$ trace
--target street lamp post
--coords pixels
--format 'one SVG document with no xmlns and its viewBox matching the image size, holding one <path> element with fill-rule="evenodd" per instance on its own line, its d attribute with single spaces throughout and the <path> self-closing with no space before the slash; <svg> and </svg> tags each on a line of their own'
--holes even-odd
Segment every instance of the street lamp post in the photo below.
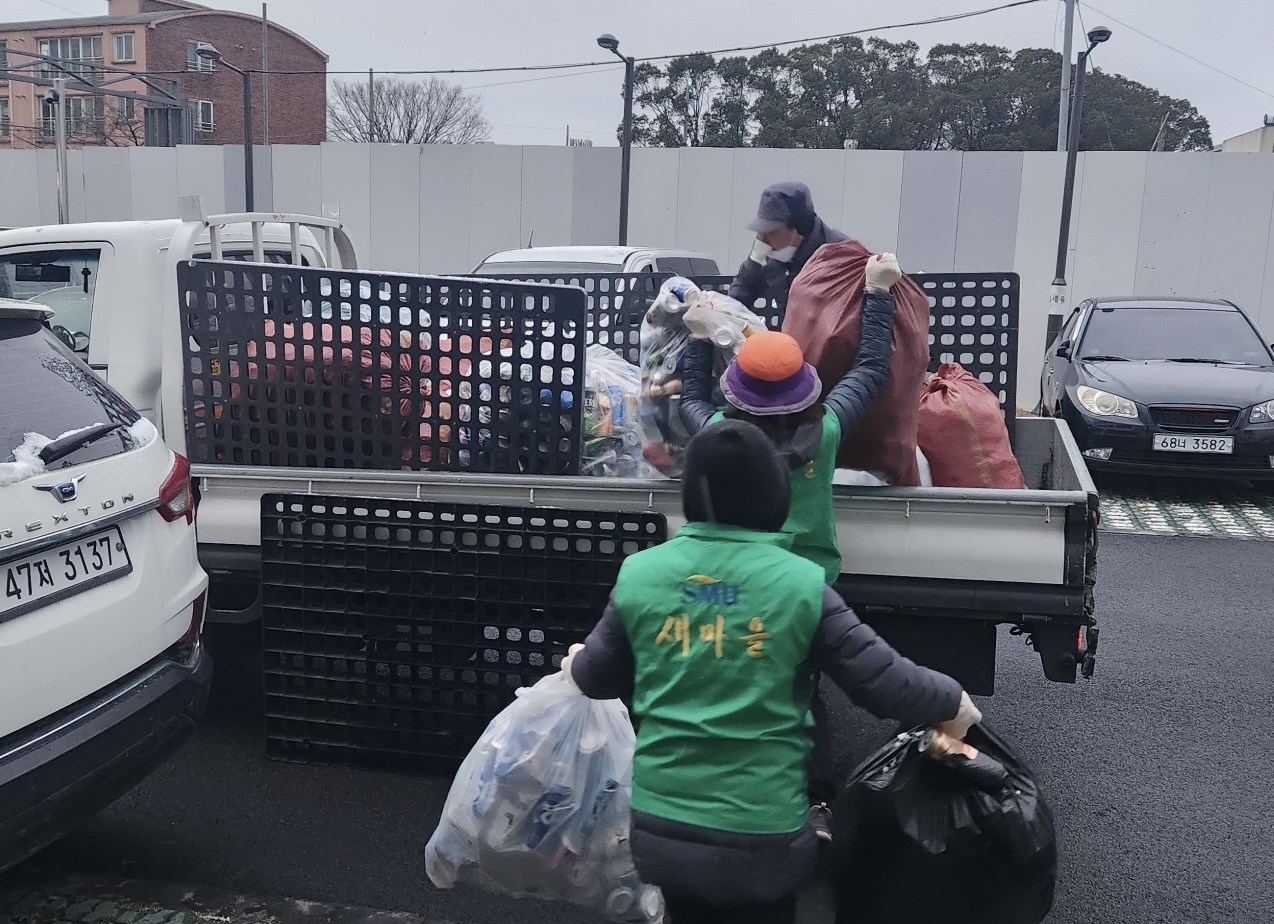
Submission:
<svg viewBox="0 0 1274 924">
<path fill-rule="evenodd" d="M 1106 41 L 1111 37 L 1111 29 L 1100 26 L 1089 31 L 1087 35 L 1089 42 L 1088 49 L 1078 54 L 1067 134 L 1067 155 L 1058 244 L 1052 300 L 1046 331 L 1046 349 L 1053 341 L 1060 330 L 1068 299 L 1066 274 L 1076 166 L 1080 132 L 1087 59 L 1097 45 Z"/>
<path fill-rule="evenodd" d="M 633 113 L 634 79 L 635 59 L 619 53 L 619 42 L 613 35 L 605 34 L 597 38 L 598 45 L 617 56 L 625 65 L 624 111 L 621 146 L 621 169 L 618 243 L 623 246 L 628 244 L 628 225 Z"/>
<path fill-rule="evenodd" d="M 229 69 L 241 75 L 243 82 L 244 156 L 245 212 L 254 212 L 254 174 L 251 73 L 225 61 L 221 53 L 214 46 L 204 45 L 197 48 L 197 55 L 203 59 L 219 62 Z"/>
</svg>

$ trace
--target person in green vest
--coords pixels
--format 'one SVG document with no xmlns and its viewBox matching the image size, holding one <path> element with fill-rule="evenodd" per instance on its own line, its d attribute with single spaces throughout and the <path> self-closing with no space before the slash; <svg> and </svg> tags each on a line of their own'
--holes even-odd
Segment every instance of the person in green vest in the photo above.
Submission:
<svg viewBox="0 0 1274 924">
<path fill-rule="evenodd" d="M 724 419 L 743 419 L 760 427 L 780 451 L 791 481 L 791 510 L 782 530 L 792 537 L 792 551 L 821 567 L 826 584 L 833 587 L 841 573 L 842 557 L 839 549 L 833 505 L 833 480 L 839 446 L 851 436 L 878 396 L 889 375 L 895 304 L 889 289 L 901 279 L 901 269 L 894 254 L 883 253 L 868 259 L 864 272 L 864 306 L 861 341 L 855 363 L 821 404 L 822 384 L 813 366 L 805 362 L 800 345 L 790 335 L 778 332 L 760 332 L 747 339 L 719 382 L 727 404 L 723 413 L 711 402 L 713 346 L 705 340 L 691 343 L 683 364 L 683 392 L 679 411 L 688 433 L 695 434 Z M 837 789 L 827 732 L 826 709 L 821 697 L 815 695 L 808 724 L 814 737 L 810 787 L 811 817 L 822 840 L 831 840 L 830 804 L 835 801 Z"/>
<path fill-rule="evenodd" d="M 826 582 L 823 568 L 790 551 L 791 536 L 782 529 L 789 516 L 792 491 L 786 467 L 771 439 L 752 423 L 725 420 L 694 437 L 687 450 L 681 489 L 686 524 L 671 541 L 627 557 L 600 621 L 583 644 L 572 646 L 561 670 L 585 695 L 597 699 L 628 698 L 639 726 L 633 768 L 631 848 L 639 875 L 664 891 L 669 923 L 789 924 L 795 920 L 796 892 L 816 868 L 820 841 L 808 819 L 807 778 L 811 739 L 805 723 L 814 693 L 814 670 L 825 672 L 854 701 L 874 714 L 912 726 L 934 726 L 960 740 L 982 716 L 957 681 L 902 657 L 863 623 Z"/>
</svg>

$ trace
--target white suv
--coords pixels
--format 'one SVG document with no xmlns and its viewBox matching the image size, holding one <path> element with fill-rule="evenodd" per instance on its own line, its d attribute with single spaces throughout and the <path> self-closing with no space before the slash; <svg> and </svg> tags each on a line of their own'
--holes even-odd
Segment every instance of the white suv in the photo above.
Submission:
<svg viewBox="0 0 1274 924">
<path fill-rule="evenodd" d="M 213 668 L 200 643 L 207 578 L 196 560 L 193 494 L 187 460 L 167 449 L 150 423 L 67 349 L 47 326 L 50 310 L 30 303 L 0 300 L 0 871 L 40 849 L 139 782 L 191 733 L 206 704 Z"/>
</svg>

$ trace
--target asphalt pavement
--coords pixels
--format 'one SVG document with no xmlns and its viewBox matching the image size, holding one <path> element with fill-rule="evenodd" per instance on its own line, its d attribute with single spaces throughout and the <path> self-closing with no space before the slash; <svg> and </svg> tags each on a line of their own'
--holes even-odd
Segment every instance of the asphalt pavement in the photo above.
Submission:
<svg viewBox="0 0 1274 924">
<path fill-rule="evenodd" d="M 1073 686 L 1047 683 L 1034 653 L 1005 632 L 1000 645 L 997 695 L 982 702 L 987 722 L 1016 744 L 1036 771 L 1057 817 L 1060 856 L 1059 889 L 1050 924 L 1251 924 L 1274 920 L 1274 796 L 1269 758 L 1274 740 L 1274 618 L 1271 614 L 1271 547 L 1262 542 L 1104 534 L 1099 559 L 1098 606 L 1103 632 L 1096 679 Z M 413 913 L 438 924 L 596 921 L 573 909 L 491 896 L 469 889 L 439 892 L 422 875 L 422 847 L 436 822 L 449 780 L 277 763 L 266 759 L 260 715 L 259 655 L 254 628 L 215 627 L 209 637 L 219 672 L 210 716 L 194 740 L 144 784 L 37 859 L 0 878 L 0 890 L 76 875 L 149 881 Z M 844 770 L 886 736 L 891 727 L 865 718 L 834 693 L 831 702 Z M 802 922 L 831 921 L 823 896 L 815 892 L 802 903 Z M 977 882 L 965 894 L 974 901 Z"/>
</svg>

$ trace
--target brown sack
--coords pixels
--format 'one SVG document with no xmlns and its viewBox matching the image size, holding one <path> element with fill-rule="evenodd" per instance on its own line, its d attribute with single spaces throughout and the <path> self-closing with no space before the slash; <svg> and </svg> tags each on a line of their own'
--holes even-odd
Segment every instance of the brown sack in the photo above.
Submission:
<svg viewBox="0 0 1274 924">
<path fill-rule="evenodd" d="M 921 288 L 905 275 L 892 289 L 896 305 L 890 373 L 878 398 L 855 432 L 847 435 L 837 459 L 838 466 L 874 472 L 893 485 L 918 486 L 920 482 L 916 453 L 918 409 L 915 398 L 929 363 L 929 303 Z M 852 366 L 857 356 L 861 337 L 865 264 L 871 253 L 857 240 L 825 245 L 817 250 L 791 285 L 783 329 L 800 343 L 806 358 L 818 371 L 826 395 Z"/>
<path fill-rule="evenodd" d="M 1026 485 L 1019 465 L 1013 453 L 1001 406 L 995 395 L 978 379 L 957 363 L 943 363 L 933 377 L 922 387 L 919 408 L 919 444 L 929 462 L 934 486 L 979 488 L 1025 489 Z"/>
</svg>

